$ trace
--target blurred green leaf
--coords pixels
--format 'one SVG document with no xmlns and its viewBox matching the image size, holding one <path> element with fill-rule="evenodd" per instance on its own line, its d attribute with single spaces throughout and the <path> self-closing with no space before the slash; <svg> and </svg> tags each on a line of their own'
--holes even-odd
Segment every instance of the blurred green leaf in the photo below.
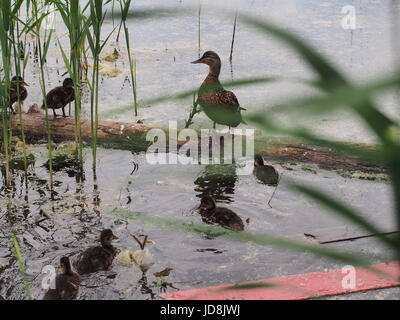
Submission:
<svg viewBox="0 0 400 320">
<path fill-rule="evenodd" d="M 352 223 L 353 225 L 358 226 L 370 233 L 374 235 L 379 239 L 391 249 L 395 251 L 400 249 L 400 243 L 393 239 L 389 236 L 384 236 L 384 231 L 375 226 L 367 221 L 362 215 L 354 209 L 352 209 L 345 205 L 344 202 L 337 200 L 323 192 L 317 190 L 308 186 L 297 184 L 292 184 L 292 187 L 296 190 L 303 193 L 309 197 L 315 200 L 329 209 L 334 211 L 338 215 Z"/>
</svg>

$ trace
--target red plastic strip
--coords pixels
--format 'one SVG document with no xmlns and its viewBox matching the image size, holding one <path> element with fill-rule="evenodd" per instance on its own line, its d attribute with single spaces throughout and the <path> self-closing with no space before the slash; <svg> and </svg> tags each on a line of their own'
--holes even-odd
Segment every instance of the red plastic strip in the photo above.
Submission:
<svg viewBox="0 0 400 320">
<path fill-rule="evenodd" d="M 337 270 L 326 272 L 319 272 L 293 275 L 234 284 L 239 286 L 256 284 L 257 287 L 250 288 L 226 289 L 232 286 L 231 284 L 166 293 L 161 295 L 162 298 L 173 300 L 299 300 L 325 296 L 339 295 L 348 293 L 387 288 L 400 286 L 400 262 L 391 262 L 372 266 L 372 267 L 385 273 L 386 275 L 379 274 L 363 268 L 355 268 L 355 280 L 352 285 L 351 281 L 347 281 L 350 275 L 349 273 L 341 270 Z M 266 286 L 272 284 L 272 286 Z"/>
</svg>

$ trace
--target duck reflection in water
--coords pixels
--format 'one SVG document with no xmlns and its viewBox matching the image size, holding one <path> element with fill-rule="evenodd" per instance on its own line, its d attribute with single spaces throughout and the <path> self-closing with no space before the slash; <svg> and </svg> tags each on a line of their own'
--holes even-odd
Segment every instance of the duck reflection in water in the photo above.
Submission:
<svg viewBox="0 0 400 320">
<path fill-rule="evenodd" d="M 235 190 L 235 186 L 238 179 L 236 172 L 236 166 L 233 164 L 222 164 L 220 165 L 210 165 L 206 166 L 204 172 L 194 181 L 195 187 L 195 191 L 199 193 L 196 197 L 202 198 L 203 196 L 210 195 L 216 200 L 230 203 L 233 202 L 232 196 L 234 195 Z"/>
</svg>

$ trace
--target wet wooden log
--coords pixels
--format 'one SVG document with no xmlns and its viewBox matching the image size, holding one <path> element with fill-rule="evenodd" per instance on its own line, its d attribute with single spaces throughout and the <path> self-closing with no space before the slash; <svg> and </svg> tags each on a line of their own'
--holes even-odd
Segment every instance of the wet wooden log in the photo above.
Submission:
<svg viewBox="0 0 400 320">
<path fill-rule="evenodd" d="M 156 127 L 140 124 L 133 124 L 120 122 L 106 121 L 100 120 L 98 126 L 98 139 L 99 143 L 103 143 L 108 142 L 110 147 L 114 146 L 118 149 L 124 149 L 145 150 L 149 144 L 149 142 L 146 143 L 145 136 L 148 131 Z M 29 143 L 34 143 L 47 139 L 46 120 L 43 110 L 35 104 L 30 107 L 27 113 L 22 113 L 22 121 L 26 138 Z M 49 122 L 51 130 L 51 136 L 55 142 L 75 140 L 75 130 L 76 126 L 74 117 L 60 117 L 54 118 L 49 114 Z M 87 118 L 80 119 L 81 131 L 81 136 L 83 140 L 90 141 L 92 137 L 91 126 L 91 121 Z M 11 119 L 11 125 L 13 132 L 21 133 L 21 124 L 19 114 L 14 114 Z M 0 122 L 0 129 L 2 125 Z"/>
<path fill-rule="evenodd" d="M 310 163 L 315 164 L 325 169 L 342 170 L 348 172 L 355 172 L 366 173 L 373 176 L 366 177 L 374 179 L 374 175 L 386 174 L 386 170 L 382 165 L 370 163 L 364 160 L 354 157 L 350 157 L 339 153 L 314 146 L 305 145 L 298 142 L 267 137 L 256 137 L 255 152 L 260 153 L 272 160 L 289 163 L 293 162 L 298 163 Z M 135 123 L 130 123 L 107 121 L 99 120 L 98 137 L 98 144 L 104 147 L 124 150 L 139 151 L 146 151 L 151 142 L 146 140 L 146 135 L 149 130 L 157 128 L 162 129 L 168 134 L 168 130 L 164 128 Z M 33 105 L 28 112 L 22 115 L 25 134 L 28 142 L 33 143 L 40 141 L 46 141 L 47 137 L 46 124 L 44 113 L 37 105 Z M 55 142 L 67 141 L 75 139 L 75 117 L 58 118 L 54 119 L 50 115 L 50 124 L 52 137 Z M 86 141 L 91 141 L 91 119 L 81 118 L 81 136 Z M 18 114 L 12 116 L 11 124 L 14 134 L 20 132 L 21 126 Z M 371 149 L 374 146 L 368 145 L 356 144 L 357 148 Z M 184 141 L 178 141 L 178 147 L 186 142 Z M 3 126 L 0 122 L 0 130 Z"/>
</svg>

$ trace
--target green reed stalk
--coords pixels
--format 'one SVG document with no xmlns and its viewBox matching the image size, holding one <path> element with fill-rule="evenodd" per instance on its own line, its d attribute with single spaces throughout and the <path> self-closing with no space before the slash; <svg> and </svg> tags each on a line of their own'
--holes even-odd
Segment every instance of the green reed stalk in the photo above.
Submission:
<svg viewBox="0 0 400 320">
<path fill-rule="evenodd" d="M 75 130 L 76 144 L 78 147 L 78 155 L 79 161 L 82 166 L 83 163 L 83 156 L 82 152 L 83 148 L 81 136 L 81 93 L 79 89 L 80 77 L 80 71 L 81 53 L 79 45 L 79 41 L 81 25 L 81 19 L 79 2 L 76 0 L 72 0 L 70 3 L 70 28 L 71 54 L 70 59 L 72 67 L 72 76 L 74 84 L 75 98 Z"/>
<path fill-rule="evenodd" d="M 199 0 L 198 5 L 198 35 L 197 39 L 198 53 L 199 59 L 201 55 L 201 18 L 202 4 L 201 0 Z"/>
<path fill-rule="evenodd" d="M 235 39 L 236 30 L 237 20 L 238 13 L 236 10 L 235 15 L 233 29 L 232 39 L 231 44 L 230 54 L 229 61 L 232 62 L 233 54 L 234 45 Z"/>
<path fill-rule="evenodd" d="M 19 45 L 20 43 L 20 36 L 21 36 L 19 28 L 19 23 L 16 19 L 11 26 L 11 31 L 12 43 L 14 59 L 15 75 L 20 77 L 23 73 L 21 71 L 21 58 L 20 60 L 21 54 Z M 19 98 L 19 92 L 17 92 L 18 100 L 17 102 L 19 107 L 18 106 L 19 121 L 21 128 L 21 136 L 23 144 L 23 155 L 24 165 L 25 179 L 27 182 L 27 169 L 28 165 L 26 145 L 26 141 L 24 127 L 24 123 L 22 115 L 22 104 Z M 16 28 L 17 37 L 15 37 L 15 32 L 14 23 Z M 19 90 L 19 86 L 17 86 L 17 91 Z M 17 14 L 18 16 L 18 11 Z"/>
<path fill-rule="evenodd" d="M 135 116 L 139 115 L 138 114 L 137 107 L 136 85 L 135 76 L 135 64 L 132 57 L 129 36 L 129 31 L 126 22 L 131 2 L 131 0 L 120 0 L 121 12 L 122 12 L 121 16 L 123 28 L 124 28 L 125 40 L 127 48 L 129 62 L 131 79 L 132 86 L 132 90 L 134 102 L 134 108 Z"/>
<path fill-rule="evenodd" d="M 12 237 L 13 246 L 15 258 L 17 259 L 18 263 L 19 270 L 24 284 L 25 293 L 28 299 L 31 300 L 33 299 L 29 282 L 27 278 L 27 276 L 26 271 L 18 241 L 15 235 L 15 233 Z"/>
<path fill-rule="evenodd" d="M 35 24 L 36 39 L 39 57 L 40 75 L 40 85 L 42 93 L 43 98 L 43 102 L 45 109 L 45 119 L 47 135 L 47 145 L 49 161 L 48 160 L 49 165 L 50 185 L 50 190 L 53 191 L 54 182 L 53 175 L 52 139 L 51 130 L 50 124 L 48 116 L 48 106 L 46 96 L 46 86 L 45 81 L 44 68 L 46 61 L 46 57 L 50 42 L 53 30 L 51 30 L 49 35 L 44 39 L 44 47 L 40 35 L 41 23 L 45 15 L 45 14 L 39 15 L 39 9 L 35 0 L 32 3 L 33 16 L 35 21 L 40 22 Z"/>
<path fill-rule="evenodd" d="M 83 163 L 83 146 L 81 122 L 81 93 L 80 86 L 82 75 L 82 60 L 84 49 L 84 45 L 88 30 L 91 23 L 91 19 L 87 19 L 84 15 L 84 13 L 91 3 L 87 2 L 83 8 L 81 8 L 78 0 L 71 0 L 66 3 L 56 0 L 53 1 L 62 17 L 64 23 L 67 28 L 70 42 L 70 56 L 68 61 L 61 46 L 60 47 L 68 72 L 74 83 L 75 101 L 74 100 L 75 114 L 75 140 L 77 147 L 77 156 L 82 169 Z"/>
<path fill-rule="evenodd" d="M 193 124 L 193 119 L 195 115 L 201 112 L 201 111 L 202 110 L 198 109 L 197 96 L 195 92 L 193 95 L 193 99 L 192 106 L 191 110 L 189 114 L 188 120 L 185 121 L 185 128 L 189 128 L 190 125 Z"/>
<path fill-rule="evenodd" d="M 2 60 L 3 74 L 3 78 L 0 83 L 0 95 L 3 129 L 3 150 L 5 158 L 5 185 L 11 185 L 11 176 L 9 163 L 11 151 L 10 150 L 10 131 L 9 121 L 10 117 L 9 110 L 10 99 L 9 101 L 10 77 L 11 66 L 10 62 L 11 56 L 10 40 L 8 36 L 8 33 L 10 29 L 11 19 L 11 0 L 5 0 L 0 2 L 0 43 Z"/>
<path fill-rule="evenodd" d="M 90 16 L 91 32 L 86 33 L 90 49 L 94 60 L 92 77 L 92 81 L 90 86 L 91 106 L 91 125 L 92 141 L 93 171 L 95 172 L 96 168 L 97 152 L 97 139 L 99 116 L 98 117 L 99 83 L 99 72 L 100 54 L 112 33 L 112 31 L 102 45 L 101 42 L 101 31 L 106 12 L 103 12 L 103 5 L 102 0 L 90 0 Z"/>
</svg>

